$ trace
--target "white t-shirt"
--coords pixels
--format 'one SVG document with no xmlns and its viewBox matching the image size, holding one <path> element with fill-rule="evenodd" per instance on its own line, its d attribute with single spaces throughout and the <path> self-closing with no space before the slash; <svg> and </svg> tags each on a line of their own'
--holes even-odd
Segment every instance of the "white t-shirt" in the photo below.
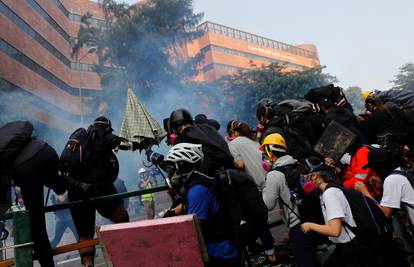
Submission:
<svg viewBox="0 0 414 267">
<path fill-rule="evenodd" d="M 350 206 L 342 191 L 340 189 L 331 187 L 326 190 L 321 194 L 320 198 L 320 202 L 322 209 L 323 215 L 326 225 L 330 220 L 340 218 L 351 226 L 355 228 L 356 224 L 353 218 Z M 335 243 L 346 243 L 352 240 L 355 236 L 350 229 L 346 228 L 342 224 L 342 230 L 340 236 L 336 238 L 332 237 L 329 237 L 330 240 Z"/>
<path fill-rule="evenodd" d="M 410 205 L 414 206 L 414 190 L 406 177 L 402 175 L 396 174 L 391 174 L 384 180 L 383 191 L 383 196 L 381 202 L 381 206 L 390 208 L 401 209 L 401 202 L 410 204 Z M 412 223 L 414 223 L 414 208 L 407 207 L 408 214 Z"/>
</svg>

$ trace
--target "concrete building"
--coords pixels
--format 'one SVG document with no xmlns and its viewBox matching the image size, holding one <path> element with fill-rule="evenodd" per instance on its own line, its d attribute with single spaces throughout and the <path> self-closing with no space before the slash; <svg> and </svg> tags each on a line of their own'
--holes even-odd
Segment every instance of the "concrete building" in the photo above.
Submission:
<svg viewBox="0 0 414 267">
<path fill-rule="evenodd" d="M 82 15 L 89 11 L 93 16 L 91 22 L 95 25 L 104 25 L 104 13 L 98 3 L 86 0 L 0 0 L 0 61 L 1 107 L 7 106 L 7 110 L 2 110 L 2 113 L 6 112 L 11 115 L 17 113 L 26 114 L 30 120 L 43 125 L 67 132 L 72 130 L 79 125 L 82 119 L 86 122 L 96 114 L 99 104 L 96 100 L 101 90 L 99 75 L 93 71 L 93 63 L 97 61 L 97 56 L 86 49 L 82 49 L 79 54 L 80 62 L 71 57 L 71 46 L 70 41 L 77 36 Z"/>
<path fill-rule="evenodd" d="M 188 43 L 184 49 L 184 56 L 189 57 L 194 56 L 200 52 L 204 53 L 205 57 L 200 75 L 195 79 L 199 81 L 211 81 L 216 79 L 223 75 L 233 73 L 239 70 L 252 69 L 254 65 L 258 66 L 265 65 L 275 62 L 285 64 L 288 70 L 300 70 L 321 65 L 318 56 L 316 46 L 311 44 L 301 45 L 290 45 L 267 38 L 211 22 L 205 22 L 197 27 L 205 33 L 202 36 Z"/>
</svg>

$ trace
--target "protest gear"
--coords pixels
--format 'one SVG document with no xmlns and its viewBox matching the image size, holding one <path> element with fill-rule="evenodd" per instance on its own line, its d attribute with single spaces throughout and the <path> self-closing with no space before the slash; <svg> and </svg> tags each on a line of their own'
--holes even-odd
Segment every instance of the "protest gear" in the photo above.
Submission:
<svg viewBox="0 0 414 267">
<path fill-rule="evenodd" d="M 33 126 L 30 122 L 26 121 L 14 121 L 5 125 L 0 128 L 0 162 L 5 166 L 11 162 L 19 152 L 31 139 L 33 131 Z"/>
<path fill-rule="evenodd" d="M 217 130 L 207 124 L 194 124 L 184 129 L 181 134 L 177 138 L 175 144 L 183 143 L 202 144 L 202 151 L 204 155 L 204 159 L 200 165 L 199 171 L 206 174 L 210 176 L 214 176 L 215 172 L 223 168 L 233 168 L 234 164 L 234 159 L 229 150 L 227 143 Z"/>
<path fill-rule="evenodd" d="M 270 156 L 273 151 L 278 152 L 286 152 L 287 146 L 285 140 L 282 135 L 275 133 L 276 134 L 271 134 L 266 137 L 265 138 L 262 143 L 262 144 L 259 149 L 266 152 L 266 153 L 270 158 Z"/>
<path fill-rule="evenodd" d="M 384 242 L 391 242 L 391 229 L 387 219 L 382 211 L 374 200 L 365 196 L 361 193 L 357 191 L 344 188 L 336 184 L 330 183 L 325 190 L 332 187 L 340 189 L 344 194 L 351 208 L 352 214 L 356 224 L 356 227 L 352 227 L 343 222 L 346 229 L 352 231 L 362 243 L 373 248 L 377 248 L 384 244 Z"/>
<path fill-rule="evenodd" d="M 179 126 L 186 123 L 189 124 L 193 124 L 193 118 L 191 114 L 188 110 L 184 109 L 177 109 L 171 113 L 169 120 L 169 129 L 170 127 L 172 133 L 174 133 L 178 134 Z"/>
<path fill-rule="evenodd" d="M 92 125 L 95 126 L 101 127 L 108 131 L 112 132 L 113 131 L 111 122 L 108 118 L 104 116 L 99 116 L 101 117 L 96 118 L 93 123 Z"/>
<path fill-rule="evenodd" d="M 213 127 L 217 130 L 221 129 L 220 128 L 220 126 L 219 122 L 213 119 L 208 119 L 206 115 L 204 114 L 197 114 L 194 119 L 194 123 L 202 124 L 204 123 L 209 125 Z"/>
<path fill-rule="evenodd" d="M 256 112 L 256 116 L 259 121 L 260 121 L 261 117 L 264 117 L 265 119 L 269 119 L 273 117 L 273 112 L 271 107 L 272 101 L 271 99 L 266 98 L 261 100 L 260 100 L 257 106 Z"/>
<path fill-rule="evenodd" d="M 92 131 L 88 131 L 83 128 L 79 128 L 73 132 L 70 136 L 68 141 L 60 157 L 62 171 L 74 177 L 78 177 L 80 176 L 85 164 L 90 158 L 91 149 L 89 144 L 93 141 L 95 135 Z"/>
<path fill-rule="evenodd" d="M 146 173 L 147 172 L 145 168 L 141 168 L 138 170 L 138 174 L 141 174 L 139 175 Z"/>
</svg>

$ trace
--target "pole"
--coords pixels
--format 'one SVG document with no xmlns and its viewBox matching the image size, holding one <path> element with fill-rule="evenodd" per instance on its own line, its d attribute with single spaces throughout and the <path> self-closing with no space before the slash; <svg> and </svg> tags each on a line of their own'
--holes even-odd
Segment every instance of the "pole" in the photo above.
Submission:
<svg viewBox="0 0 414 267">
<path fill-rule="evenodd" d="M 83 108 L 82 91 L 82 86 L 81 73 L 81 69 L 80 60 L 78 57 L 78 61 L 77 63 L 79 79 L 79 92 L 80 108 L 80 119 L 82 126 L 83 124 Z"/>
<path fill-rule="evenodd" d="M 25 246 L 15 248 L 16 267 L 28 267 L 33 266 L 32 251 L 32 246 L 26 246 L 27 243 L 31 243 L 31 231 L 29 215 L 29 211 L 18 211 L 13 213 L 14 240 L 15 245 L 19 245 L 24 244 Z"/>
</svg>

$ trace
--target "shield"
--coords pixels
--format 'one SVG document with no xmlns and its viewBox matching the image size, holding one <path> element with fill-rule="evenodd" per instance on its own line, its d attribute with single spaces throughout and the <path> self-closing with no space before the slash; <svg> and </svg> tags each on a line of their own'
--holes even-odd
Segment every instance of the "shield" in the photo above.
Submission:
<svg viewBox="0 0 414 267">
<path fill-rule="evenodd" d="M 356 134 L 346 128 L 340 124 L 335 121 L 331 121 L 331 122 L 326 129 L 315 146 L 313 150 L 320 155 L 326 158 L 327 157 L 332 158 L 337 163 L 345 153 L 349 147 L 354 141 L 356 138 Z"/>
<path fill-rule="evenodd" d="M 119 148 L 124 149 L 141 150 L 149 148 L 153 145 L 158 145 L 160 142 L 167 134 L 166 132 L 147 110 L 142 102 L 136 96 L 131 88 L 128 88 L 128 93 L 124 116 L 119 136 L 124 139 Z"/>
</svg>

